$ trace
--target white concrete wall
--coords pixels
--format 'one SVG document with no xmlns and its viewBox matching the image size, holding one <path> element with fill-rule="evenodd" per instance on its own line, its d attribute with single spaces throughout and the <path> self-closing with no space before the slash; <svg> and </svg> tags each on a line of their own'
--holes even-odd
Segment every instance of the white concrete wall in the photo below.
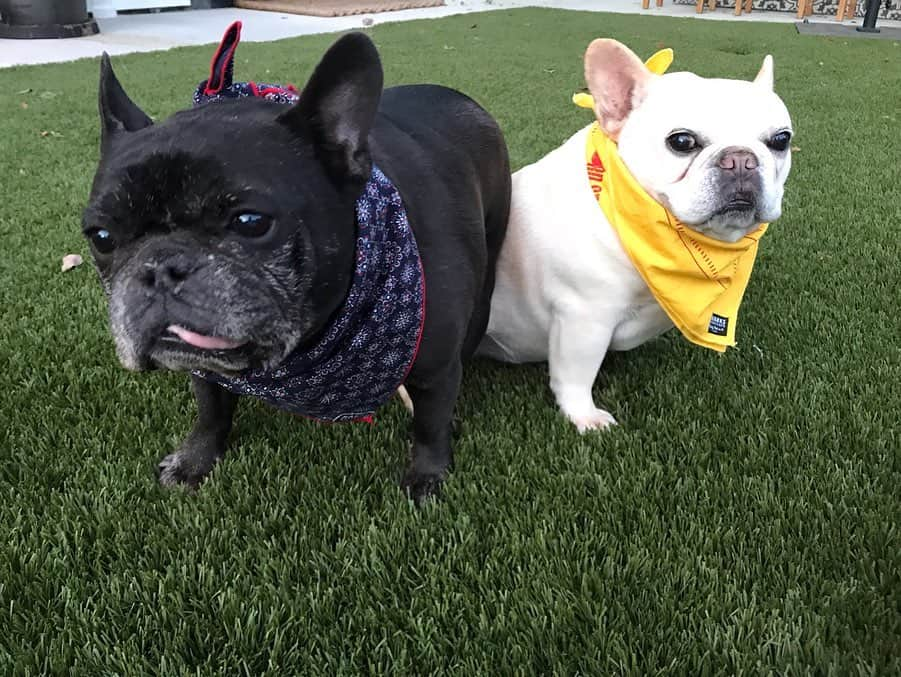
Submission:
<svg viewBox="0 0 901 677">
<path fill-rule="evenodd" d="M 190 6 L 190 0 L 87 0 L 87 7 L 88 11 L 92 12 L 95 18 L 108 18 L 116 16 L 117 11 L 173 7 L 181 7 Z"/>
</svg>

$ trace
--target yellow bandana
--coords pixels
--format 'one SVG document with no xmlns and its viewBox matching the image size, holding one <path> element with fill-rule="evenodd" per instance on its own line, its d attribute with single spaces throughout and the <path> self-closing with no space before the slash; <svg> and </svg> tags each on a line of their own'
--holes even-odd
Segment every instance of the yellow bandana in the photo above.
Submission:
<svg viewBox="0 0 901 677">
<path fill-rule="evenodd" d="M 606 217 L 616 231 L 627 254 L 659 303 L 674 324 L 690 342 L 721 352 L 735 344 L 735 332 L 740 304 L 751 274 L 760 238 L 766 230 L 767 223 L 735 243 L 722 242 L 703 235 L 687 227 L 648 194 L 633 177 L 619 156 L 617 146 L 596 123 L 591 127 L 586 146 L 586 160 L 589 183 Z M 652 72 L 663 73 L 672 61 L 672 50 L 662 50 L 646 62 Z M 575 95 L 574 102 L 583 107 L 594 107 L 590 95 Z"/>
</svg>

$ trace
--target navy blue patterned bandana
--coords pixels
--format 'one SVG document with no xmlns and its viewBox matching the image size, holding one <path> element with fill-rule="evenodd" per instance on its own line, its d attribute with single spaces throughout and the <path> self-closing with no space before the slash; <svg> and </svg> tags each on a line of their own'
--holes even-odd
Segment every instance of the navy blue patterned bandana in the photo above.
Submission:
<svg viewBox="0 0 901 677">
<path fill-rule="evenodd" d="M 370 419 L 375 410 L 389 400 L 405 379 L 417 353 L 424 320 L 425 284 L 418 250 L 401 197 L 395 186 L 376 166 L 356 203 L 357 234 L 356 265 L 351 287 L 342 309 L 316 345 L 303 351 L 295 350 L 278 366 L 269 370 L 251 370 L 231 378 L 210 372 L 195 372 L 198 376 L 221 385 L 237 394 L 254 396 L 278 408 L 307 417 L 330 422 Z M 195 104 L 245 96 L 263 97 L 290 104 L 299 97 L 294 87 L 231 82 L 234 51 L 240 36 L 240 21 L 230 26 L 213 60 L 210 78 L 198 87 L 194 97 Z"/>
</svg>

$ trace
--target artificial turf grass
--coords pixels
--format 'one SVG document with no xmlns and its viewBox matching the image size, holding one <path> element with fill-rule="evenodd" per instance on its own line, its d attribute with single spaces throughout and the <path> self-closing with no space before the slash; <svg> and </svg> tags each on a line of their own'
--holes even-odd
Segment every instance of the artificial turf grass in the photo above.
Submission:
<svg viewBox="0 0 901 677">
<path fill-rule="evenodd" d="M 416 512 L 396 488 L 406 450 L 407 416 L 396 401 L 381 412 L 376 426 L 319 426 L 243 401 L 228 458 L 197 495 L 163 491 L 155 485 L 153 466 L 190 428 L 194 407 L 183 375 L 129 375 L 115 364 L 100 287 L 88 265 L 61 275 L 58 259 L 70 250 L 87 254 L 77 226 L 97 156 L 96 61 L 0 71 L 2 143 L 0 229 L 5 251 L 0 290 L 0 351 L 5 379 L 0 430 L 0 529 L 0 674 L 356 673 L 562 673 L 750 672 L 887 673 L 901 669 L 898 412 L 901 408 L 897 268 L 901 211 L 897 93 L 901 88 L 901 50 L 896 43 L 798 37 L 790 27 L 531 10 L 517 10 L 373 28 L 390 83 L 434 81 L 460 88 L 484 104 L 503 124 L 515 167 L 538 158 L 588 121 L 568 100 L 581 85 L 581 53 L 594 36 L 616 36 L 645 57 L 663 45 L 676 48 L 676 68 L 725 77 L 753 77 L 765 51 L 775 55 L 777 87 L 792 112 L 798 137 L 783 218 L 767 233 L 742 311 L 740 349 L 719 357 L 691 346 L 672 333 L 633 352 L 608 356 L 595 395 L 623 424 L 607 434 L 580 436 L 554 411 L 544 366 L 507 367 L 481 361 L 468 370 L 461 399 L 457 465 L 443 502 Z M 204 76 L 212 48 L 115 57 L 116 70 L 132 98 L 157 118 L 187 105 L 193 86 Z M 236 77 L 301 83 L 334 37 L 318 36 L 267 44 L 241 45 Z"/>
</svg>

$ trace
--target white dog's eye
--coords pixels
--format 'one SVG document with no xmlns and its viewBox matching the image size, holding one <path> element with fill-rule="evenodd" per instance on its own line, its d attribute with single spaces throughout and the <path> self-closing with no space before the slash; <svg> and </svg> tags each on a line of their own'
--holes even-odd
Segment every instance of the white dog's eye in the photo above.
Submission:
<svg viewBox="0 0 901 677">
<path fill-rule="evenodd" d="M 771 137 L 766 143 L 769 148 L 775 151 L 781 152 L 788 149 L 791 139 L 791 132 L 787 131 L 788 130 L 779 132 Z"/>
<path fill-rule="evenodd" d="M 699 147 L 697 139 L 693 134 L 683 131 L 670 134 L 667 138 L 666 142 L 669 148 L 676 153 L 684 154 L 691 153 Z"/>
</svg>

